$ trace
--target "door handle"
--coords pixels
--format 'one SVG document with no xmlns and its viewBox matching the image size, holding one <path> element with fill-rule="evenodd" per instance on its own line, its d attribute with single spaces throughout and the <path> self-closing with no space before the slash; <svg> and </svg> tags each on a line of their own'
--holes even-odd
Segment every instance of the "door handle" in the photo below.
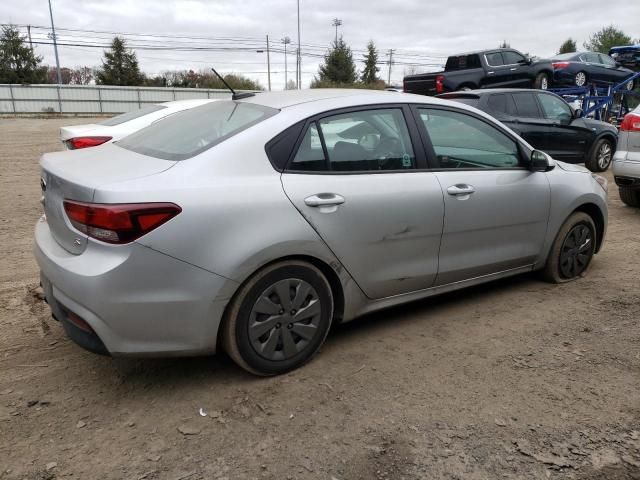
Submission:
<svg viewBox="0 0 640 480">
<path fill-rule="evenodd" d="M 472 186 L 467 184 L 457 184 L 447 188 L 447 194 L 454 196 L 466 196 L 474 193 L 476 189 Z"/>
<path fill-rule="evenodd" d="M 312 195 L 304 199 L 305 205 L 312 207 L 335 206 L 345 203 L 345 198 L 340 195 L 333 193 L 321 193 Z"/>
</svg>

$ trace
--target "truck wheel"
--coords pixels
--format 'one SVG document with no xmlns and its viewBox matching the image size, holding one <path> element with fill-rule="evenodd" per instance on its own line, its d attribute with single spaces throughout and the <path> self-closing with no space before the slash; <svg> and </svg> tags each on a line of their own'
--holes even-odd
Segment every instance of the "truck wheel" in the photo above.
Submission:
<svg viewBox="0 0 640 480">
<path fill-rule="evenodd" d="M 614 151 L 612 142 L 609 140 L 604 138 L 597 141 L 591 152 L 590 157 L 586 160 L 585 165 L 591 172 L 605 172 L 609 167 L 612 160 Z"/>
<path fill-rule="evenodd" d="M 547 90 L 549 87 L 549 75 L 544 72 L 540 72 L 536 77 L 534 84 L 534 88 L 543 90 Z"/>
<path fill-rule="evenodd" d="M 635 188 L 625 187 L 619 187 L 619 194 L 622 201 L 627 205 L 633 207 L 640 207 L 640 190 Z"/>
</svg>

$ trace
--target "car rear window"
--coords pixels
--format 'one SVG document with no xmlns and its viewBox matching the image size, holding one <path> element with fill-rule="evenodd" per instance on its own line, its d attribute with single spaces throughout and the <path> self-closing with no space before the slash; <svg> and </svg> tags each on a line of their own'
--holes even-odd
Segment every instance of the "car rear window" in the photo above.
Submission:
<svg viewBox="0 0 640 480">
<path fill-rule="evenodd" d="M 465 70 L 463 69 L 481 68 L 481 65 L 479 57 L 476 53 L 471 55 L 452 56 L 447 59 L 445 69 L 446 71 Z"/>
<path fill-rule="evenodd" d="M 171 115 L 160 122 L 156 123 L 117 142 L 119 146 L 132 151 L 146 155 L 173 161 L 185 160 L 201 153 L 217 144 L 258 123 L 276 114 L 279 110 L 255 104 L 231 101 L 217 101 Z"/>
<path fill-rule="evenodd" d="M 153 104 L 155 105 L 149 105 L 139 109 L 121 114 L 114 117 L 108 119 L 100 123 L 101 125 L 108 126 L 113 126 L 121 124 L 138 118 L 163 109 L 167 108 L 166 106 Z"/>
</svg>

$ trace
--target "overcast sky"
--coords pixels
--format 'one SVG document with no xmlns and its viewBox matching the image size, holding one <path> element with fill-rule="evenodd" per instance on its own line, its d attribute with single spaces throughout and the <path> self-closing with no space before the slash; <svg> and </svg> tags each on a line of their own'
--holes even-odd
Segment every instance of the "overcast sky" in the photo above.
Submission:
<svg viewBox="0 0 640 480">
<path fill-rule="evenodd" d="M 640 0 L 433 0 L 315 0 L 300 0 L 303 86 L 307 87 L 317 70 L 319 59 L 313 56 L 324 52 L 334 38 L 333 17 L 343 20 L 338 32 L 354 50 L 358 68 L 362 69 L 361 52 L 371 38 L 380 51 L 380 59 L 385 60 L 388 49 L 396 49 L 391 76 L 392 83 L 400 83 L 404 74 L 414 68 L 420 71 L 433 70 L 447 55 L 470 50 L 497 47 L 504 39 L 514 48 L 543 57 L 553 55 L 569 35 L 581 45 L 591 34 L 605 25 L 613 24 L 635 39 L 640 38 Z M 52 0 L 55 25 L 60 43 L 97 44 L 107 43 L 110 35 L 63 30 L 69 29 L 207 38 L 127 37 L 131 42 L 155 48 L 181 46 L 214 47 L 228 50 L 191 52 L 164 50 L 136 50 L 142 70 L 148 74 L 155 74 L 165 70 L 216 67 L 219 71 L 243 73 L 267 86 L 266 54 L 253 51 L 262 45 L 267 34 L 273 42 L 272 48 L 281 49 L 280 38 L 291 37 L 288 71 L 290 80 L 295 78 L 295 51 L 297 40 L 296 0 Z M 0 22 L 46 27 L 50 25 L 47 0 L 1 0 L 0 5 Z M 100 65 L 102 49 L 76 46 L 59 47 L 61 66 Z M 272 89 L 281 89 L 284 85 L 284 53 L 272 52 Z M 55 65 L 53 47 L 46 45 L 35 45 L 38 54 L 43 56 L 45 63 Z M 46 43 L 47 30 L 32 28 L 32 37 Z M 380 75 L 387 79 L 388 67 L 381 65 Z"/>
</svg>

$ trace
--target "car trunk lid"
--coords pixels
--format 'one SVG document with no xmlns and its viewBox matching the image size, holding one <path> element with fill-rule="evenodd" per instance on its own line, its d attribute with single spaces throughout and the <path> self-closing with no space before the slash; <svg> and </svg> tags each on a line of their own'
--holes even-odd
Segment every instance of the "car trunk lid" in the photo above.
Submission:
<svg viewBox="0 0 640 480">
<path fill-rule="evenodd" d="M 53 236 L 60 245 L 72 254 L 80 254 L 85 250 L 88 236 L 73 228 L 64 210 L 64 200 L 67 199 L 90 203 L 94 197 L 95 190 L 101 186 L 156 174 L 171 168 L 176 162 L 164 160 L 142 155 L 109 144 L 104 146 L 90 149 L 65 152 L 46 153 L 41 160 L 41 177 L 42 199 L 45 214 Z"/>
</svg>

